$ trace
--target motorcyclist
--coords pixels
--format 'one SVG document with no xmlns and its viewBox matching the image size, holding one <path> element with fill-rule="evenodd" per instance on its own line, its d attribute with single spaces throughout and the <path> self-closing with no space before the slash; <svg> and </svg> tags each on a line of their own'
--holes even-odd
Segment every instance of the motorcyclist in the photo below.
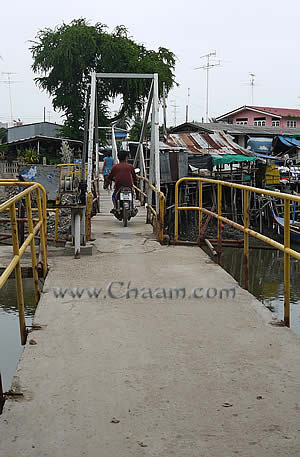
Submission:
<svg viewBox="0 0 300 457">
<path fill-rule="evenodd" d="M 128 163 L 128 159 L 129 153 L 126 151 L 120 151 L 118 156 L 119 160 L 119 164 L 114 165 L 108 177 L 108 182 L 115 181 L 115 186 L 112 198 L 113 203 L 114 207 L 110 212 L 114 214 L 116 210 L 116 203 L 117 195 L 121 187 L 129 187 L 133 188 L 133 185 L 137 183 L 137 177 L 133 166 Z"/>
</svg>

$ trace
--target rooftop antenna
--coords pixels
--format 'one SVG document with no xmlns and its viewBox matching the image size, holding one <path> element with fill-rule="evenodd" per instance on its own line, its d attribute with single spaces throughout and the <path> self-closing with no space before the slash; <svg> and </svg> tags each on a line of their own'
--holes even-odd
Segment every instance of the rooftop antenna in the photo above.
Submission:
<svg viewBox="0 0 300 457">
<path fill-rule="evenodd" d="M 187 97 L 186 113 L 186 123 L 188 123 L 189 116 L 189 112 L 190 96 L 190 88 L 188 88 Z"/>
<path fill-rule="evenodd" d="M 7 80 L 1 81 L 0 82 L 8 85 L 9 94 L 10 108 L 10 119 L 12 123 L 13 121 L 13 113 L 12 100 L 11 89 L 11 85 L 18 82 L 19 81 L 14 81 L 11 79 L 11 75 L 13 75 L 17 73 L 9 72 L 2 72 L 2 75 L 6 75 L 7 76 Z"/>
<path fill-rule="evenodd" d="M 257 76 L 253 73 L 249 73 L 250 80 L 249 82 L 251 93 L 251 103 L 253 106 L 254 102 L 254 92 L 255 80 L 255 76 Z"/>
<path fill-rule="evenodd" d="M 178 106 L 176 102 L 176 100 L 175 100 L 170 101 L 174 104 L 170 105 L 174 108 L 174 127 L 176 127 L 177 121 L 177 110 Z"/>
<path fill-rule="evenodd" d="M 220 60 L 216 62 L 211 62 L 210 60 L 211 58 L 216 56 L 216 51 L 213 51 L 209 53 L 200 57 L 200 59 L 202 58 L 206 58 L 207 60 L 206 64 L 202 66 L 194 68 L 195 70 L 202 69 L 206 70 L 206 121 L 208 124 L 209 120 L 209 70 L 216 66 L 220 66 L 221 63 Z"/>
</svg>

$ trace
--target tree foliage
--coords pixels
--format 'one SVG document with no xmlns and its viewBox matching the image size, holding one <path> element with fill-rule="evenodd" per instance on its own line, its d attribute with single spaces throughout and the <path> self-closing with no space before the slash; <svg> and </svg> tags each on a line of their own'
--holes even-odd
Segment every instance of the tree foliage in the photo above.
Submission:
<svg viewBox="0 0 300 457">
<path fill-rule="evenodd" d="M 133 123 L 129 132 L 129 140 L 132 141 L 139 141 L 143 123 L 143 121 L 140 117 L 136 117 Z M 152 123 L 148 122 L 146 127 L 145 136 L 145 140 L 150 140 L 151 132 L 151 124 Z"/>
<path fill-rule="evenodd" d="M 38 75 L 35 79 L 38 86 L 49 94 L 53 99 L 53 105 L 55 109 L 61 110 L 67 115 L 63 134 L 76 138 L 81 138 L 84 119 L 84 106 L 86 90 L 90 81 L 90 73 L 93 69 L 97 72 L 126 73 L 159 73 L 159 91 L 161 94 L 163 81 L 168 92 L 175 84 L 175 55 L 169 50 L 160 46 L 159 51 L 149 50 L 142 44 L 137 43 L 130 37 L 127 29 L 123 26 L 118 26 L 110 33 L 104 24 L 98 23 L 91 25 L 84 19 L 77 19 L 68 24 L 63 24 L 52 29 L 48 28 L 39 31 L 35 40 L 31 42 L 30 48 L 33 59 L 33 71 Z M 106 79 L 96 86 L 99 106 L 99 121 L 103 126 L 119 118 L 132 117 L 136 112 L 140 112 L 150 87 L 150 81 L 139 79 Z M 113 119 L 109 117 L 108 102 L 119 96 L 121 97 L 121 107 L 119 113 Z"/>
<path fill-rule="evenodd" d="M 0 129 L 0 144 L 8 142 L 7 141 L 7 129 L 2 127 Z"/>
</svg>

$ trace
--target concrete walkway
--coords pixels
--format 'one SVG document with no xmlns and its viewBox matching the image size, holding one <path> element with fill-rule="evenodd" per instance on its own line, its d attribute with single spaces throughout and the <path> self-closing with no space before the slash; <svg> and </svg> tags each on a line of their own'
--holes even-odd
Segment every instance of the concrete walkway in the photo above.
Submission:
<svg viewBox="0 0 300 457">
<path fill-rule="evenodd" d="M 110 202 L 106 196 L 102 202 L 102 213 L 93 219 L 93 233 L 96 239 L 93 256 L 77 260 L 67 257 L 50 258 L 51 267 L 35 319 L 42 329 L 31 333 L 18 369 L 14 385 L 24 394 L 24 399 L 7 401 L 0 422 L 0 457 L 223 457 L 300 457 L 300 339 L 288 329 L 271 326 L 272 315 L 263 305 L 238 286 L 232 277 L 215 264 L 198 248 L 161 246 L 153 239 L 152 228 L 146 225 L 143 210 L 126 228 L 109 214 Z M 52 288 L 91 288 L 102 288 L 98 298 L 89 298 L 87 290 L 75 300 L 67 291 L 64 298 L 55 298 Z M 195 287 L 194 295 L 208 295 L 215 298 L 169 298 L 169 288 L 185 288 L 187 297 Z M 132 290 L 126 295 L 129 281 Z M 224 289 L 231 289 L 227 298 Z M 30 338 L 38 344 L 29 345 Z"/>
</svg>

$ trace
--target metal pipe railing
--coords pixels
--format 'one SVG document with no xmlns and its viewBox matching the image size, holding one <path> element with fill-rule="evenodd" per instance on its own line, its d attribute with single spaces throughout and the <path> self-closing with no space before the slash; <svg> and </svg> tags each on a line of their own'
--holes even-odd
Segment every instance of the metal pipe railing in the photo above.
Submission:
<svg viewBox="0 0 300 457">
<path fill-rule="evenodd" d="M 164 233 L 164 227 L 165 207 L 166 207 L 165 203 L 166 199 L 164 193 L 154 187 L 152 184 L 150 184 L 147 178 L 138 175 L 138 179 L 145 182 L 146 194 L 143 190 L 136 186 L 133 188 L 147 199 L 147 221 L 148 219 L 148 209 L 152 213 L 155 218 L 155 226 L 157 233 L 158 238 L 161 243 L 163 241 Z M 149 195 L 149 187 L 158 195 L 159 203 L 159 208 L 154 209 L 152 203 L 149 203 L 148 199 Z M 158 226 L 158 231 L 157 229 Z"/>
<path fill-rule="evenodd" d="M 10 215 L 12 244 L 13 250 L 13 258 L 0 276 L 0 290 L 15 269 L 15 273 L 17 294 L 17 299 L 19 314 L 19 320 L 21 340 L 21 344 L 25 345 L 27 333 L 25 321 L 24 302 L 23 287 L 21 265 L 21 258 L 30 244 L 31 250 L 32 266 L 34 286 L 36 302 L 38 302 L 40 294 L 38 279 L 37 262 L 35 242 L 35 235 L 40 231 L 40 243 L 44 278 L 46 277 L 47 271 L 47 208 L 47 198 L 45 188 L 37 183 L 30 183 L 14 181 L 8 181 L 0 180 L 0 186 L 16 186 L 25 187 L 25 189 L 4 203 L 0 205 L 0 212 L 9 211 Z M 20 247 L 19 243 L 17 221 L 17 212 L 16 203 L 23 199 L 25 197 L 28 226 L 28 235 Z M 38 218 L 33 218 L 32 197 L 35 193 L 37 204 Z M 38 221 L 34 226 L 34 220 Z"/>
<path fill-rule="evenodd" d="M 179 211 L 185 210 L 186 211 L 190 210 L 199 211 L 199 239 L 200 241 L 201 235 L 203 213 L 211 216 L 217 219 L 218 223 L 218 245 L 220 253 L 222 243 L 222 222 L 232 226 L 244 233 L 244 287 L 248 290 L 249 252 L 249 235 L 254 237 L 284 252 L 284 322 L 286 326 L 290 327 L 290 256 L 300 260 L 300 253 L 290 248 L 290 202 L 292 201 L 300 203 L 300 197 L 292 195 L 234 183 L 205 178 L 186 177 L 178 180 L 175 187 L 175 218 L 174 241 L 178 241 L 178 236 L 179 224 L 178 217 Z M 284 245 L 256 231 L 249 228 L 249 196 L 250 192 L 276 197 L 284 200 Z M 229 187 L 239 189 L 243 192 L 244 210 L 243 214 L 244 218 L 244 226 L 227 218 L 222 216 L 222 187 Z M 193 181 L 199 183 L 199 206 L 179 206 L 179 185 L 185 181 Z M 218 186 L 217 199 L 217 213 L 208 210 L 203 207 L 203 183 L 215 184 Z"/>
</svg>

